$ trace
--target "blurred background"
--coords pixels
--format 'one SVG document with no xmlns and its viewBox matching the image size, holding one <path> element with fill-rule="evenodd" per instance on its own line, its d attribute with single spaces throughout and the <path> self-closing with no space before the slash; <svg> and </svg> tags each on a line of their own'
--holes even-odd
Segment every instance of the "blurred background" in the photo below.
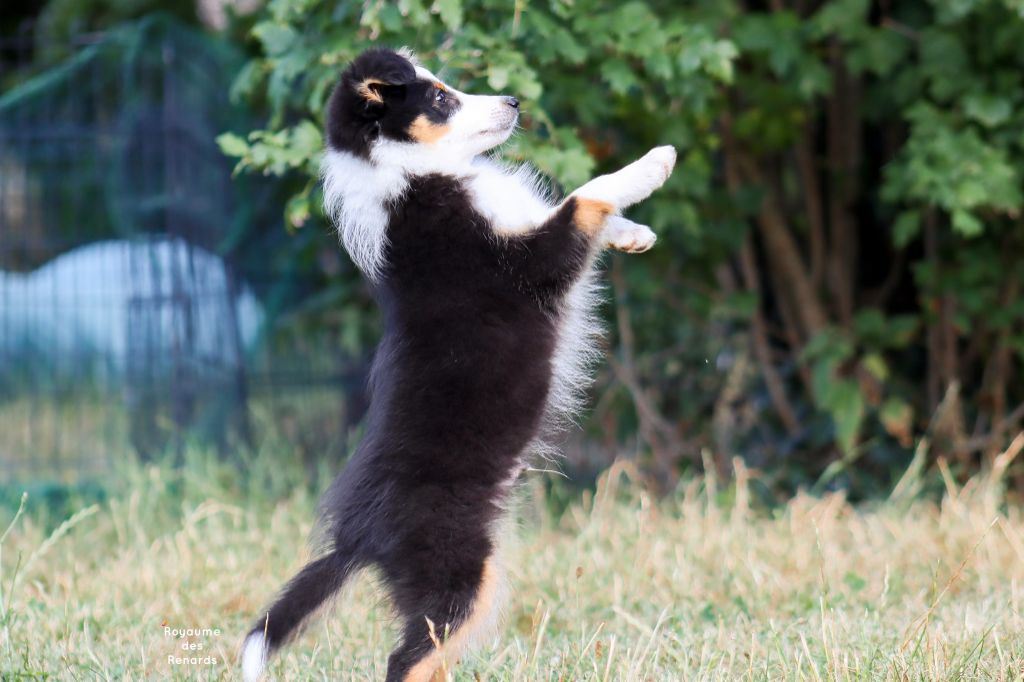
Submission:
<svg viewBox="0 0 1024 682">
<path fill-rule="evenodd" d="M 912 462 L 935 487 L 971 476 L 1005 448 L 1024 420 L 1024 301 L 1019 292 L 1024 263 L 1024 6 L 1023 0 L 812 0 L 649 2 L 445 0 L 5 0 L 0 11 L 0 498 L 15 501 L 23 490 L 54 499 L 99 489 L 120 461 L 178 460 L 194 445 L 243 466 L 244 453 L 262 449 L 310 471 L 336 470 L 359 437 L 366 373 L 380 324 L 370 294 L 323 217 L 317 179 L 324 105 L 341 67 L 368 45 L 411 46 L 429 68 L 464 91 L 512 93 L 524 102 L 523 131 L 501 150 L 505 158 L 532 163 L 564 192 L 663 143 L 680 149 L 679 165 L 666 187 L 629 215 L 659 232 L 657 248 L 642 256 L 608 256 L 607 352 L 581 429 L 567 438 L 562 477 L 547 480 L 555 493 L 586 487 L 617 458 L 631 459 L 650 489 L 667 492 L 687 473 L 708 470 L 728 479 L 739 460 L 755 471 L 759 494 L 777 500 L 800 488 L 845 489 L 854 500 L 884 494 Z M 1024 468 L 1007 475 L 1011 490 L 1024 491 Z"/>
</svg>

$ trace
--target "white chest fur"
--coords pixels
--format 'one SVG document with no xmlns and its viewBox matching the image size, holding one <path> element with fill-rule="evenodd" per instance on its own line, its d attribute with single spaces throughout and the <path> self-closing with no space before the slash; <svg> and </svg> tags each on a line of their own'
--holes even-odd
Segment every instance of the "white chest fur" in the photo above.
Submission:
<svg viewBox="0 0 1024 682">
<path fill-rule="evenodd" d="M 504 167 L 487 159 L 479 158 L 474 161 L 470 174 L 466 177 L 467 186 L 474 209 L 487 219 L 496 233 L 508 235 L 525 233 L 537 227 L 545 221 L 554 207 L 544 183 L 528 166 Z"/>
<path fill-rule="evenodd" d="M 440 173 L 457 178 L 464 182 L 474 208 L 487 220 L 498 234 L 521 234 L 542 224 L 553 208 L 543 183 L 528 166 L 506 167 L 480 156 L 469 163 L 449 164 L 433 155 L 420 154 L 412 145 L 379 145 L 374 150 L 372 162 L 345 152 L 328 151 L 323 160 L 321 170 L 323 180 L 325 209 L 336 225 L 342 242 L 355 263 L 371 280 L 376 278 L 384 264 L 387 235 L 388 207 L 406 191 L 409 177 L 429 173 Z"/>
</svg>

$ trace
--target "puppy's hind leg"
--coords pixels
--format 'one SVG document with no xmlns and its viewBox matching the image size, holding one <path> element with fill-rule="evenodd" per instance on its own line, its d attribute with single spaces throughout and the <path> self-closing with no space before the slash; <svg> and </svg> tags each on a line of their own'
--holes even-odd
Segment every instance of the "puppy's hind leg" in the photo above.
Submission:
<svg viewBox="0 0 1024 682">
<path fill-rule="evenodd" d="M 288 582 L 275 602 L 254 625 L 245 639 L 241 656 L 244 682 L 254 682 L 262 676 L 269 656 L 293 636 L 306 619 L 340 589 L 346 579 L 357 565 L 352 556 L 335 550 L 307 564 Z"/>
<path fill-rule="evenodd" d="M 444 682 L 447 671 L 451 670 L 462 655 L 493 634 L 498 623 L 505 582 L 504 572 L 497 557 L 489 554 L 483 561 L 465 558 L 455 560 L 451 557 L 443 564 L 413 566 L 393 589 L 396 603 L 403 620 L 402 641 L 389 657 L 385 682 Z"/>
</svg>

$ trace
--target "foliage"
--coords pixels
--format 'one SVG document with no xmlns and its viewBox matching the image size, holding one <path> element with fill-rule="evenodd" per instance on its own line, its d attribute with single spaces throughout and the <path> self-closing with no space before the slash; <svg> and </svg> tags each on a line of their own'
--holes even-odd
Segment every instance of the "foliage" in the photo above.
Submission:
<svg viewBox="0 0 1024 682">
<path fill-rule="evenodd" d="M 266 129 L 219 138 L 223 151 L 239 159 L 238 169 L 278 175 L 294 197 L 285 210 L 290 230 L 323 230 L 316 179 L 323 105 L 342 65 L 370 44 L 408 45 L 463 90 L 512 93 L 525 102 L 525 130 L 502 151 L 507 158 L 529 161 L 566 189 L 635 157 L 655 144 L 672 143 L 682 151 L 675 176 L 634 215 L 660 232 L 659 247 L 643 258 L 612 257 L 615 332 L 613 374 L 603 382 L 592 425 L 614 443 L 639 433 L 648 473 L 667 483 L 688 463 L 701 465 L 705 449 L 716 454 L 708 463 L 725 473 L 738 453 L 759 467 L 781 465 L 778 481 L 845 484 L 864 492 L 907 462 L 916 435 L 931 434 L 937 456 L 952 459 L 964 474 L 1004 443 L 1024 414 L 1010 409 L 1024 394 L 1013 378 L 1024 360 L 1024 306 L 1018 294 L 1024 250 L 1022 174 L 1024 170 L 1024 6 L 1017 0 L 871 2 L 866 0 L 743 2 L 647 2 L 446 0 L 354 3 L 322 0 L 271 0 L 250 33 L 260 52 L 238 75 L 233 93 L 265 111 Z M 340 305 L 365 310 L 350 267 L 331 277 L 346 293 Z"/>
<path fill-rule="evenodd" d="M 37 20 L 37 31 L 41 45 L 65 45 L 82 34 L 110 27 L 122 22 L 144 17 L 155 12 L 166 12 L 185 22 L 196 22 L 196 3 L 187 0 L 48 0 Z"/>
</svg>

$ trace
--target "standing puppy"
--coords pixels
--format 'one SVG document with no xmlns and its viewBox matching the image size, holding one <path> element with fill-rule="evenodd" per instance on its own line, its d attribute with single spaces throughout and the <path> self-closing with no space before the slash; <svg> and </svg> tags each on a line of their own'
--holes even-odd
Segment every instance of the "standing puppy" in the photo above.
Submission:
<svg viewBox="0 0 1024 682">
<path fill-rule="evenodd" d="M 361 54 L 345 71 L 331 98 L 327 118 L 328 149 L 323 165 L 326 208 L 336 221 L 344 246 L 373 286 L 383 311 L 384 334 L 373 363 L 365 438 L 320 504 L 325 549 L 286 584 L 277 600 L 258 618 L 243 647 L 243 668 L 246 680 L 258 680 L 270 655 L 359 568 L 377 566 L 402 623 L 401 642 L 388 658 L 387 682 L 417 682 L 443 678 L 444 671 L 470 646 L 494 630 L 504 586 L 498 532 L 511 487 L 531 454 L 543 449 L 558 425 L 578 407 L 599 332 L 593 313 L 593 259 L 602 246 L 639 253 L 655 243 L 653 231 L 618 216 L 620 210 L 647 197 L 667 180 L 676 159 L 672 147 L 660 147 L 616 173 L 595 178 L 557 204 L 546 199 L 529 173 L 500 166 L 480 155 L 508 139 L 517 124 L 519 102 L 513 97 L 467 95 L 444 84 L 406 55 L 378 48 Z"/>
</svg>

